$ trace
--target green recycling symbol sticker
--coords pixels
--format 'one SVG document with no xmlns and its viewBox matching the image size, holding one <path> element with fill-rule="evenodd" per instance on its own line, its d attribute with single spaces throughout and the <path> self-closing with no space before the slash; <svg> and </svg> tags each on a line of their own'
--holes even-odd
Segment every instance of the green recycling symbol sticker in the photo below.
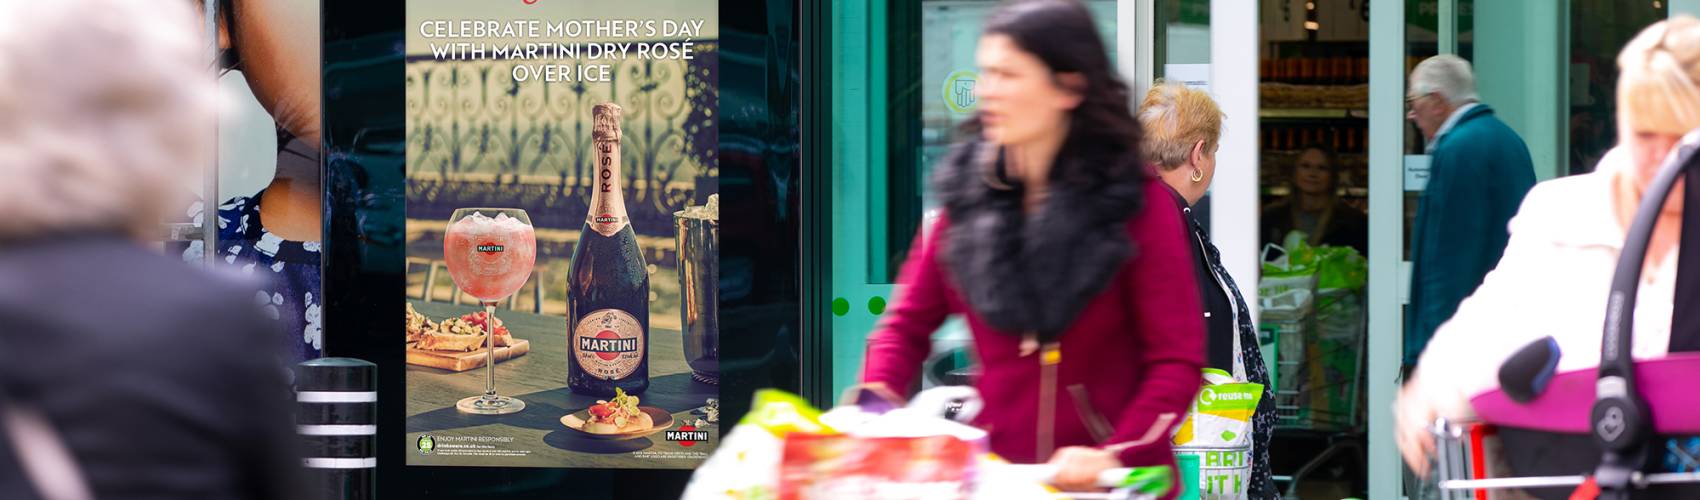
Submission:
<svg viewBox="0 0 1700 500">
<path fill-rule="evenodd" d="M 968 70 L 959 70 L 951 73 L 945 78 L 942 90 L 944 103 L 949 110 L 955 113 L 964 114 L 971 113 L 977 105 L 977 96 L 975 89 L 978 73 Z"/>
</svg>

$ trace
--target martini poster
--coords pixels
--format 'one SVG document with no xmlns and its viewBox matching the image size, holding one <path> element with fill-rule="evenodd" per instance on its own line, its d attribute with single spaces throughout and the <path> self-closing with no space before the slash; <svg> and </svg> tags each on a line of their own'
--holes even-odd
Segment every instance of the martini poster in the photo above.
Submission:
<svg viewBox="0 0 1700 500">
<path fill-rule="evenodd" d="M 511 0 L 505 1 L 409 0 L 406 50 L 408 307 L 405 327 L 407 464 L 439 466 L 690 469 L 711 455 L 719 441 L 718 222 L 718 2 L 690 0 Z"/>
</svg>

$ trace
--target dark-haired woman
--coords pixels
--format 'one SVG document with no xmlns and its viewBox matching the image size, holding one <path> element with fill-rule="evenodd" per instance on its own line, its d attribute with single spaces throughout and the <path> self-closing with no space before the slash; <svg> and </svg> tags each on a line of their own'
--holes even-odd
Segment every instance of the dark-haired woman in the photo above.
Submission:
<svg viewBox="0 0 1700 500">
<path fill-rule="evenodd" d="M 1310 146 L 1301 151 L 1294 165 L 1291 180 L 1291 194 L 1287 199 L 1270 205 L 1263 210 L 1261 234 L 1265 243 L 1282 244 L 1289 232 L 1296 230 L 1306 233 L 1308 245 L 1348 246 L 1367 256 L 1367 215 L 1339 199 L 1338 190 L 1341 166 L 1333 153 L 1317 146 Z"/>
<path fill-rule="evenodd" d="M 323 356 L 321 261 L 322 232 L 320 128 L 321 124 L 319 6 L 318 0 L 219 0 L 218 28 L 222 70 L 239 71 L 258 102 L 276 123 L 278 137 L 275 172 L 267 186 L 254 194 L 224 198 L 212 211 L 197 201 L 185 213 L 197 224 L 211 215 L 217 218 L 219 248 L 215 249 L 220 265 L 241 269 L 246 274 L 259 276 L 253 298 L 281 327 L 280 345 L 285 348 L 287 365 Z M 205 261 L 203 242 L 177 246 L 186 262 L 199 263 Z"/>
<path fill-rule="evenodd" d="M 1107 468 L 1174 464 L 1169 438 L 1199 388 L 1203 351 L 1203 326 L 1190 253 L 1181 220 L 1166 188 L 1146 171 L 1139 148 L 1141 128 L 1130 112 L 1130 90 L 1116 76 L 1089 12 L 1074 0 L 1030 0 L 1005 4 L 988 21 L 977 51 L 979 112 L 964 127 L 964 140 L 936 170 L 932 186 L 942 202 L 943 216 L 919 236 L 898 281 L 906 287 L 869 340 L 863 381 L 901 391 L 911 385 L 929 351 L 929 335 L 951 314 L 963 315 L 972 333 L 982 371 L 976 383 L 988 408 L 975 422 L 990 433 L 992 451 L 1017 463 L 1048 462 L 1059 466 L 1058 486 L 1071 490 L 1088 488 L 1096 474 Z"/>
</svg>

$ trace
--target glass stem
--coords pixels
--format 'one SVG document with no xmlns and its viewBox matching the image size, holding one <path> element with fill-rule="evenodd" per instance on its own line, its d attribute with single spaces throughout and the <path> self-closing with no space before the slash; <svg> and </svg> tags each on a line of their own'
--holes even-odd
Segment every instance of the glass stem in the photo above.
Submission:
<svg viewBox="0 0 1700 500">
<path fill-rule="evenodd" d="M 486 388 L 485 395 L 486 399 L 493 399 L 497 396 L 494 384 L 494 366 L 496 362 L 494 355 L 495 332 L 494 328 L 495 318 L 495 301 L 483 301 L 486 314 L 485 322 L 487 355 L 486 369 Z"/>
</svg>

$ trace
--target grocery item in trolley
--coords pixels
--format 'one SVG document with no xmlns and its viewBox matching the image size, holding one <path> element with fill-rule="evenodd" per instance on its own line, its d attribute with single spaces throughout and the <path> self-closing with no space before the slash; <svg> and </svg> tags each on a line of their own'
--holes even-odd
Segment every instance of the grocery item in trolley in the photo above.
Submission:
<svg viewBox="0 0 1700 500">
<path fill-rule="evenodd" d="M 968 387 L 942 387 L 923 392 L 906 405 L 888 391 L 853 387 L 841 405 L 823 414 L 798 396 L 775 390 L 758 390 L 751 410 L 725 438 L 716 452 L 695 472 L 682 498 L 686 500 L 724 499 L 803 500 L 851 498 L 908 499 L 953 499 L 1156 498 L 1170 491 L 1172 470 L 1166 467 L 1115 469 L 1100 475 L 1100 485 L 1117 489 L 1109 493 L 1061 495 L 1046 485 L 1057 472 L 1054 466 L 1009 464 L 987 452 L 986 432 L 943 417 L 947 408 L 966 421 L 981 409 L 977 392 Z"/>
</svg>

